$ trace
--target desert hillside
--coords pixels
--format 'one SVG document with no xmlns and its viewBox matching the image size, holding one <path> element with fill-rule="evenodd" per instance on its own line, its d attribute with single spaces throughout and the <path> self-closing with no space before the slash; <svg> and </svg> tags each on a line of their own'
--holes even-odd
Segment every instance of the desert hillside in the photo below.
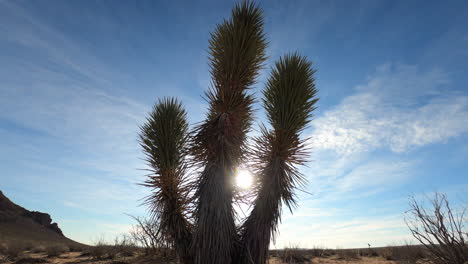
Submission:
<svg viewBox="0 0 468 264">
<path fill-rule="evenodd" d="M 78 244 L 78 243 L 67 238 L 63 234 L 57 223 L 52 222 L 52 218 L 49 214 L 35 211 L 30 211 L 14 203 L 0 191 L 0 243 L 8 244 L 17 243 L 44 244 L 65 244 L 69 245 Z"/>
</svg>

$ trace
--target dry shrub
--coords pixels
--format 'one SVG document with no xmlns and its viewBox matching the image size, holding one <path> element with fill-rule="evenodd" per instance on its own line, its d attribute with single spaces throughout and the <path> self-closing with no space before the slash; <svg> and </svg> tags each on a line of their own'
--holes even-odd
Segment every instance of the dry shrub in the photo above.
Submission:
<svg viewBox="0 0 468 264">
<path fill-rule="evenodd" d="M 417 263 L 418 260 L 423 259 L 426 257 L 426 253 L 425 249 L 421 246 L 416 246 L 408 245 L 408 244 L 403 246 L 397 247 L 394 250 L 394 259 L 402 263 L 409 263 L 407 264 Z"/>
<path fill-rule="evenodd" d="M 324 254 L 323 252 L 323 257 L 328 257 L 336 255 L 336 250 L 332 249 L 325 249 Z"/>
<path fill-rule="evenodd" d="M 379 253 L 384 259 L 391 260 L 399 262 L 398 263 L 413 264 L 417 263 L 417 261 L 426 257 L 426 253 L 424 248 L 421 246 L 407 244 L 403 246 L 391 246 L 379 249 Z"/>
<path fill-rule="evenodd" d="M 113 246 L 109 246 L 105 248 L 107 249 L 106 250 L 107 258 L 110 259 L 116 259 L 119 253 L 117 250 L 117 248 Z"/>
<path fill-rule="evenodd" d="M 89 248 L 89 254 L 94 258 L 99 260 L 104 258 L 107 254 L 109 246 L 105 245 L 103 242 L 99 242 L 94 246 Z"/>
<path fill-rule="evenodd" d="M 410 209 L 407 213 L 405 221 L 413 236 L 416 239 L 424 246 L 430 254 L 430 258 L 433 263 L 440 264 L 465 264 L 468 260 L 468 218 L 466 217 L 467 207 L 463 207 L 455 209 L 452 208 L 445 194 L 435 193 L 433 197 L 426 197 L 430 204 L 428 207 L 423 203 L 418 201 L 413 197 L 410 203 Z"/>
<path fill-rule="evenodd" d="M 393 248 L 391 247 L 387 247 L 379 249 L 379 255 L 387 260 L 394 260 L 393 253 Z"/>
<path fill-rule="evenodd" d="M 23 254 L 24 250 L 24 244 L 19 242 L 15 242 L 7 245 L 6 244 L 6 248 L 2 249 L 5 250 L 3 254 L 8 258 L 11 259 L 15 259 L 19 257 Z"/>
<path fill-rule="evenodd" d="M 114 240 L 114 246 L 115 250 L 120 256 L 129 257 L 134 256 L 136 251 L 139 249 L 137 247 L 130 236 L 123 235 L 120 240 L 118 237 Z"/>
<path fill-rule="evenodd" d="M 337 249 L 336 252 L 338 259 L 345 260 L 355 260 L 360 259 L 360 250 L 358 249 Z"/>
<path fill-rule="evenodd" d="M 307 250 L 307 254 L 310 256 L 315 257 L 322 257 L 326 256 L 326 249 L 319 247 L 315 246 L 312 248 Z"/>
<path fill-rule="evenodd" d="M 145 255 L 149 256 L 152 255 L 156 256 L 160 255 L 162 249 L 170 248 L 170 244 L 166 237 L 160 231 L 160 223 L 157 221 L 153 221 L 148 218 L 140 217 L 129 215 L 131 217 L 138 223 L 133 226 L 130 232 L 128 239 L 130 239 L 135 246 L 138 246 L 144 249 Z"/>
<path fill-rule="evenodd" d="M 291 247 L 287 247 L 280 251 L 278 251 L 278 256 L 281 260 L 283 262 L 288 264 L 299 263 L 307 263 L 311 260 L 310 259 L 307 255 L 307 250 L 302 249 L 297 246 L 289 246 Z"/>
<path fill-rule="evenodd" d="M 46 252 L 46 248 L 44 246 L 40 245 L 38 246 L 36 246 L 31 249 L 31 252 L 35 253 L 39 253 Z"/>
<path fill-rule="evenodd" d="M 71 252 L 83 252 L 87 250 L 88 248 L 87 246 L 76 244 L 71 244 L 69 245 L 68 245 L 70 253 Z"/>
<path fill-rule="evenodd" d="M 114 259 L 119 256 L 124 257 L 130 257 L 135 255 L 139 248 L 133 242 L 130 236 L 123 235 L 119 240 L 118 236 L 114 241 L 114 244 L 112 245 L 105 243 L 103 239 L 99 240 L 94 246 L 88 248 L 81 256 L 90 255 L 94 258 L 99 260 L 104 259 Z"/>
<path fill-rule="evenodd" d="M 56 244 L 57 245 L 51 245 L 46 248 L 46 254 L 50 257 L 59 256 L 64 253 L 69 252 L 69 248 L 68 247 L 64 245 L 60 245 Z"/>
<path fill-rule="evenodd" d="M 379 256 L 378 252 L 374 249 L 369 249 L 367 252 L 367 256 L 370 257 L 377 257 Z"/>
</svg>

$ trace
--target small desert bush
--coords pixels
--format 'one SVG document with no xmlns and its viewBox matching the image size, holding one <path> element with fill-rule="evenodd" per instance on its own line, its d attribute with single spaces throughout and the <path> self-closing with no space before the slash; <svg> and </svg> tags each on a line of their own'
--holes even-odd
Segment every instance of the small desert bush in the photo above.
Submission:
<svg viewBox="0 0 468 264">
<path fill-rule="evenodd" d="M 356 260 L 360 258 L 360 250 L 358 249 L 337 249 L 336 252 L 338 259 L 345 260 Z"/>
<path fill-rule="evenodd" d="M 94 246 L 89 248 L 89 255 L 90 255 L 94 258 L 100 260 L 100 259 L 104 259 L 107 255 L 108 251 L 108 246 L 101 242 L 99 242 Z"/>
<path fill-rule="evenodd" d="M 75 244 L 71 244 L 69 245 L 68 245 L 70 253 L 71 252 L 83 252 L 87 250 L 88 248 L 87 246 Z"/>
<path fill-rule="evenodd" d="M 114 242 L 114 250 L 121 256 L 127 257 L 134 256 L 136 252 L 138 249 L 137 247 L 131 238 L 127 236 L 122 236 L 120 240 L 117 236 Z"/>
<path fill-rule="evenodd" d="M 55 245 L 51 245 L 47 247 L 46 248 L 46 253 L 49 257 L 58 256 L 59 256 L 64 253 L 69 252 L 69 248 L 67 246 L 63 245 L 58 245 L 59 244 Z"/>
<path fill-rule="evenodd" d="M 378 257 L 379 255 L 377 250 L 373 249 L 368 249 L 367 251 L 366 249 L 366 253 L 365 255 L 369 257 Z M 363 256 L 362 253 L 361 255 Z M 364 252 L 363 250 L 362 252 Z"/>
<path fill-rule="evenodd" d="M 110 245 L 103 242 L 99 242 L 94 246 L 89 248 L 89 255 L 90 255 L 94 258 L 99 260 L 104 259 L 115 259 L 119 256 L 132 256 L 135 254 L 136 248 L 128 245 Z"/>
<path fill-rule="evenodd" d="M 326 249 L 323 254 L 324 257 L 328 257 L 336 255 L 336 250 L 332 249 Z"/>
<path fill-rule="evenodd" d="M 2 250 L 4 250 L 3 254 L 8 258 L 11 259 L 15 259 L 19 257 L 23 254 L 24 250 L 24 244 L 20 242 L 14 242 L 9 244 Z"/>
<path fill-rule="evenodd" d="M 281 260 L 283 262 L 288 264 L 301 263 L 307 263 L 311 260 L 310 259 L 307 255 L 307 250 L 302 249 L 297 246 L 289 246 L 291 247 L 287 247 L 282 250 L 278 251 L 278 256 Z"/>
<path fill-rule="evenodd" d="M 392 247 L 387 247 L 383 248 L 379 249 L 379 250 L 378 254 L 382 257 L 387 260 L 394 260 L 393 254 L 393 250 Z"/>
<path fill-rule="evenodd" d="M 40 245 L 33 247 L 31 250 L 32 253 L 41 253 L 46 252 L 46 248 L 44 246 Z"/>
<path fill-rule="evenodd" d="M 417 261 L 426 257 L 425 249 L 421 246 L 411 245 L 408 244 L 403 246 L 391 246 L 384 248 L 380 249 L 379 255 L 388 260 L 398 261 L 398 263 L 411 264 L 417 263 Z"/>
<path fill-rule="evenodd" d="M 312 257 L 322 257 L 326 256 L 326 249 L 316 246 L 312 247 L 312 248 L 307 250 L 307 254 Z"/>
</svg>

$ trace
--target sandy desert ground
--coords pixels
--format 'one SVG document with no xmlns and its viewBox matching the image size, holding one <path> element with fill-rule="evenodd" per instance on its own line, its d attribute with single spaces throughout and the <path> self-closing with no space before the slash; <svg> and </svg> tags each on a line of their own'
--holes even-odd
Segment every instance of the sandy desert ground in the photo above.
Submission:
<svg viewBox="0 0 468 264">
<path fill-rule="evenodd" d="M 13 261 L 4 259 L 2 262 L 0 259 L 0 263 L 9 264 L 30 264 L 39 263 L 62 264 L 89 264 L 93 263 L 100 264 L 135 264 L 176 263 L 169 261 L 141 256 L 131 257 L 121 257 L 114 259 L 110 259 L 98 260 L 81 252 L 68 252 L 55 257 L 49 257 L 44 253 L 36 253 L 24 252 L 22 256 Z M 358 259 L 345 260 L 347 259 L 339 259 L 338 256 L 331 256 L 329 257 L 315 257 L 310 261 L 301 263 L 320 264 L 398 264 L 394 261 L 386 260 L 381 257 L 361 257 Z M 284 264 L 277 258 L 271 258 L 268 264 Z"/>
</svg>

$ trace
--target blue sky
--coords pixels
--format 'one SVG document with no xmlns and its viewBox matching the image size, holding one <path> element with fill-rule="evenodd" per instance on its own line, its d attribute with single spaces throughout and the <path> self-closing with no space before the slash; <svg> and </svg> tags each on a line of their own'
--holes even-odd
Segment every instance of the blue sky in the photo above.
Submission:
<svg viewBox="0 0 468 264">
<path fill-rule="evenodd" d="M 296 244 L 302 246 L 351 247 L 382 246 L 401 243 L 410 237 L 402 219 L 410 195 L 420 196 L 435 191 L 446 192 L 453 201 L 465 202 L 468 182 L 468 6 L 465 1 L 388 1 L 260 1 L 265 13 L 265 28 L 269 41 L 269 58 L 254 90 L 259 96 L 271 64 L 284 52 L 297 51 L 314 61 L 320 104 L 311 126 L 305 133 L 312 151 L 311 162 L 302 170 L 309 181 L 307 190 L 314 195 L 299 192 L 300 206 L 293 214 L 285 213 L 275 247 Z M 49 212 L 69 238 L 90 244 L 103 236 L 109 239 L 128 230 L 133 221 L 125 214 L 145 215 L 145 208 L 138 205 L 149 192 L 136 184 L 144 180 L 142 154 L 137 143 L 138 127 L 157 98 L 175 95 L 184 101 L 191 124 L 203 120 L 206 104 L 201 95 L 208 86 L 207 42 L 214 25 L 229 15 L 233 1 L 0 1 L 0 189 L 15 202 L 29 209 Z M 259 106 L 256 115 L 260 123 L 265 118 Z"/>
</svg>

